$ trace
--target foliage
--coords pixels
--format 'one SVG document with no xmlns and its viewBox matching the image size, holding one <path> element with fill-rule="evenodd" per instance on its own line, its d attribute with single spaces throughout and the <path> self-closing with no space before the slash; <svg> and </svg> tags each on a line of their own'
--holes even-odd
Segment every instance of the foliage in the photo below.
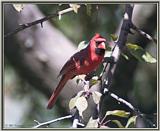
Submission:
<svg viewBox="0 0 160 131">
<path fill-rule="evenodd" d="M 147 52 L 141 47 L 135 44 L 127 43 L 129 44 L 126 44 L 127 47 L 131 54 L 141 62 L 154 63 L 156 63 L 156 59 L 151 55 Z"/>
<path fill-rule="evenodd" d="M 133 116 L 130 118 L 129 119 L 125 127 L 128 128 L 130 128 L 133 127 L 131 128 L 135 127 L 136 121 L 137 116 Z"/>
</svg>

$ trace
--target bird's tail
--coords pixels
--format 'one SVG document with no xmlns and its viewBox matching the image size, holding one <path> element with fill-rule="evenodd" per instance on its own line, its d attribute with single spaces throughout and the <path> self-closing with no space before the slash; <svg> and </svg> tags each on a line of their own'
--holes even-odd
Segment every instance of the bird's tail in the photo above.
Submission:
<svg viewBox="0 0 160 131">
<path fill-rule="evenodd" d="M 50 98 L 48 102 L 47 109 L 51 109 L 55 103 L 59 94 L 68 80 L 68 77 L 64 76 L 66 75 L 63 75 L 58 85 Z"/>
</svg>

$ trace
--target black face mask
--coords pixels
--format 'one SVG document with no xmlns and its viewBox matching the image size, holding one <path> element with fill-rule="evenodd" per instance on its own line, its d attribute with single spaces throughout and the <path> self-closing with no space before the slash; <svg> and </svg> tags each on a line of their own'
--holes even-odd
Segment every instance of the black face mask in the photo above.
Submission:
<svg viewBox="0 0 160 131">
<path fill-rule="evenodd" d="M 96 54 L 102 56 L 105 54 L 105 49 L 100 48 L 96 48 L 95 51 Z"/>
</svg>

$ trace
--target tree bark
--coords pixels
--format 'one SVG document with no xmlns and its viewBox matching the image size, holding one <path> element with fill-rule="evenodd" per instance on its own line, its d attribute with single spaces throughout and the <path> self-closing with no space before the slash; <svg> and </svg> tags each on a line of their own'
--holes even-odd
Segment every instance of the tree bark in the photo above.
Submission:
<svg viewBox="0 0 160 131">
<path fill-rule="evenodd" d="M 57 77 L 61 68 L 68 58 L 74 53 L 76 49 L 73 43 L 68 39 L 48 21 L 43 23 L 43 29 L 40 24 L 26 29 L 14 35 L 15 36 L 7 37 L 4 41 L 4 51 L 5 57 L 19 73 L 20 75 L 38 90 L 44 94 L 47 98 L 50 97 L 51 93 L 58 83 L 59 79 Z M 4 28 L 5 34 L 14 30 L 21 24 L 34 21 L 45 16 L 41 13 L 35 5 L 26 4 L 24 8 L 20 13 L 15 10 L 11 4 L 4 4 L 4 18 L 5 26 Z M 81 88 L 73 88 L 76 87 L 75 81 L 71 81 L 73 82 L 68 82 L 67 86 L 65 87 L 60 95 L 63 98 L 60 104 L 66 107 L 68 107 L 67 103 L 70 98 Z"/>
</svg>

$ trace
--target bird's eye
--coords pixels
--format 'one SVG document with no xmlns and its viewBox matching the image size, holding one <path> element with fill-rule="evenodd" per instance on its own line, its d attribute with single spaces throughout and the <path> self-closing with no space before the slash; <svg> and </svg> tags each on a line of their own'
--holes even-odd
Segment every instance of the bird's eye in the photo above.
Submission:
<svg viewBox="0 0 160 131">
<path fill-rule="evenodd" d="M 101 42 L 101 41 L 94 41 L 96 42 L 96 46 L 97 46 L 102 43 Z"/>
</svg>

